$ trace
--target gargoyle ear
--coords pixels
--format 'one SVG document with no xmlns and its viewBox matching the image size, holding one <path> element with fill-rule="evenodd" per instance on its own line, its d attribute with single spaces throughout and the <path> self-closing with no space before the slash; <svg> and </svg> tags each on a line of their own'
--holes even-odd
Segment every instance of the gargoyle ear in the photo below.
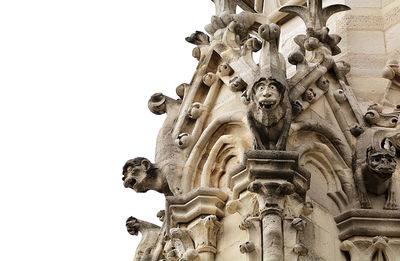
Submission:
<svg viewBox="0 0 400 261">
<path fill-rule="evenodd" d="M 141 162 L 141 165 L 145 167 L 146 171 L 148 171 L 151 167 L 151 162 L 149 160 L 145 159 L 144 158 Z"/>
</svg>

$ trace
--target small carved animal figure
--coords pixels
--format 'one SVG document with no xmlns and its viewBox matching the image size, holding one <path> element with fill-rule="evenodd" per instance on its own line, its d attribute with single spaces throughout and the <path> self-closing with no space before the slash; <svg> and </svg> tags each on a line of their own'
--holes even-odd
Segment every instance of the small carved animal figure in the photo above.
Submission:
<svg viewBox="0 0 400 261">
<path fill-rule="evenodd" d="M 259 150 L 285 150 L 291 121 L 291 107 L 288 96 L 286 87 L 276 80 L 271 78 L 267 79 L 263 77 L 256 81 L 251 90 L 250 97 L 251 102 L 248 108 L 247 117 L 250 129 L 252 133 L 254 141 L 254 149 Z"/>
<path fill-rule="evenodd" d="M 129 217 L 126 222 L 126 226 L 129 234 L 136 236 L 139 232 L 142 234 L 142 238 L 138 246 L 136 251 L 134 261 L 143 261 L 152 260 L 152 256 L 151 253 L 153 249 L 157 242 L 158 237 L 160 232 L 160 227 L 148 222 L 143 221 L 133 217 Z"/>
<path fill-rule="evenodd" d="M 396 170 L 397 164 L 395 156 L 396 156 L 396 151 L 392 143 L 388 138 L 384 138 L 381 142 L 377 143 L 372 142 L 372 145 L 368 146 L 366 150 L 366 155 L 364 159 L 357 159 L 355 162 L 354 171 L 356 184 L 358 188 L 360 200 L 361 208 L 372 208 L 371 203 L 368 196 L 368 192 L 378 195 L 386 194 L 386 200 L 383 208 L 393 210 L 398 208 L 395 191 L 394 180 L 392 177 Z M 363 157 L 364 156 L 355 154 L 359 157 Z"/>
<path fill-rule="evenodd" d="M 164 176 L 155 165 L 151 163 L 148 159 L 141 157 L 137 157 L 126 162 L 123 168 L 123 177 L 122 179 L 126 188 L 130 188 L 140 193 L 146 192 L 149 190 L 154 190 L 158 192 L 162 193 L 166 195 L 172 195 L 167 182 Z"/>
</svg>

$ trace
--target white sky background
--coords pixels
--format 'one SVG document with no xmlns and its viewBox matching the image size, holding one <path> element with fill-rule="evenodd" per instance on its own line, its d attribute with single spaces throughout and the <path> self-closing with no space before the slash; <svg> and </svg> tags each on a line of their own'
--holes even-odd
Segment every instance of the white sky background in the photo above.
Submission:
<svg viewBox="0 0 400 261">
<path fill-rule="evenodd" d="M 129 235 L 125 228 L 125 219 L 131 215 L 159 224 L 156 213 L 164 207 L 163 195 L 153 192 L 139 194 L 123 187 L 121 169 L 126 160 L 138 156 L 144 156 L 153 161 L 156 137 L 165 116 L 153 115 L 147 108 L 147 101 L 153 93 L 160 92 L 176 98 L 175 88 L 181 83 L 190 81 L 197 64 L 191 53 L 194 46 L 183 40 L 196 30 L 202 30 L 214 12 L 214 6 L 211 0 L 37 0 L 0 0 L 0 260 L 9 261 L 33 260 L 46 261 L 132 260 L 139 239 Z"/>
</svg>

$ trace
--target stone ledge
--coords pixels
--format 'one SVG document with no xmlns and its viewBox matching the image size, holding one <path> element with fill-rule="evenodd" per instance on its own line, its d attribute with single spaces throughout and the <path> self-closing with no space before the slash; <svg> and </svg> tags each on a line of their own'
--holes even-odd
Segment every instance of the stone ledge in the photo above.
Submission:
<svg viewBox="0 0 400 261">
<path fill-rule="evenodd" d="M 400 211 L 381 210 L 361 209 L 356 209 L 345 212 L 339 215 L 334 218 L 336 222 L 337 226 L 339 230 L 339 236 L 340 240 L 345 240 L 351 237 L 356 236 L 377 236 L 400 237 Z"/>
<path fill-rule="evenodd" d="M 223 209 L 228 198 L 228 195 L 219 189 L 213 188 L 200 188 L 191 192 L 180 196 L 170 197 L 166 198 L 169 205 L 168 209 L 170 213 L 170 224 L 174 225 L 181 223 L 188 223 L 192 221 L 198 217 L 204 215 L 215 215 L 219 218 L 224 217 L 224 213 Z"/>
</svg>

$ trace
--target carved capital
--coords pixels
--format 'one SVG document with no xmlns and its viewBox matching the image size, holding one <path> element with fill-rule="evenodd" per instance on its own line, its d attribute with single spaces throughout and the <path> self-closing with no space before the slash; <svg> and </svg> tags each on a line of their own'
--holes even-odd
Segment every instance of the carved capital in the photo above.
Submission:
<svg viewBox="0 0 400 261">
<path fill-rule="evenodd" d="M 204 252 L 209 252 L 215 254 L 216 252 L 216 244 L 217 234 L 221 226 L 221 224 L 215 215 L 210 215 L 206 217 L 199 219 L 189 226 L 190 231 L 195 244 L 195 248 L 199 253 Z"/>
</svg>

